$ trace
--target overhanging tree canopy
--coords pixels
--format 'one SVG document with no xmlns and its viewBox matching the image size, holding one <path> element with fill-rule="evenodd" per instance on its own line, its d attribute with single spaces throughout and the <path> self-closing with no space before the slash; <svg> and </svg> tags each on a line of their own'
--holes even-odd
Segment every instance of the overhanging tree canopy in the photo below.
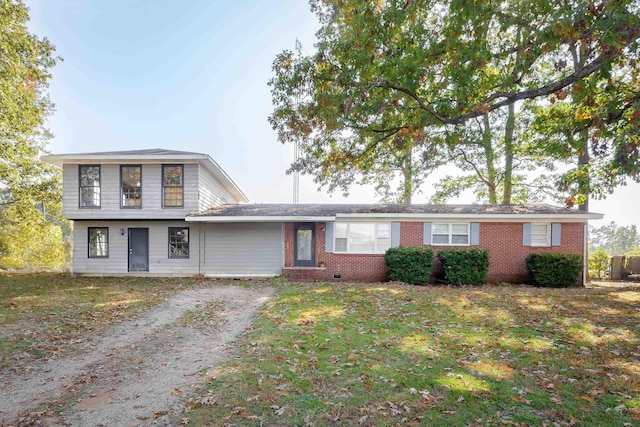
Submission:
<svg viewBox="0 0 640 427">
<path fill-rule="evenodd" d="M 355 174 L 366 177 L 377 173 L 370 165 L 389 157 L 402 157 L 409 138 L 431 168 L 445 161 L 434 154 L 442 152 L 443 135 L 457 125 L 522 101 L 547 102 L 551 99 L 574 105 L 587 101 L 599 105 L 594 112 L 607 127 L 607 134 L 598 140 L 600 151 L 616 151 L 614 164 L 604 162 L 612 173 L 637 178 L 637 139 L 615 137 L 616 131 L 628 133 L 630 120 L 636 127 L 639 95 L 636 64 L 640 31 L 637 1 L 481 1 L 475 2 L 422 0 L 368 1 L 312 0 L 310 5 L 323 25 L 317 34 L 316 53 L 307 56 L 285 51 L 274 62 L 274 77 L 270 82 L 275 108 L 270 120 L 281 142 L 300 141 L 303 156 L 290 168 L 314 175 L 317 182 L 332 189 L 348 187 Z M 610 79 L 625 86 L 625 96 L 602 89 Z M 603 127 L 593 122 L 584 123 L 592 132 L 602 132 Z M 340 174 L 347 169 L 351 174 Z"/>
<path fill-rule="evenodd" d="M 58 266 L 64 262 L 64 251 L 60 228 L 60 205 L 61 193 L 59 172 L 39 160 L 39 156 L 44 152 L 49 134 L 43 125 L 54 107 L 47 94 L 48 81 L 51 76 L 50 71 L 58 59 L 54 54 L 54 46 L 45 38 L 39 38 L 27 30 L 28 9 L 22 0 L 1 0 L 0 5 L 0 267 L 43 267 Z M 58 224 L 53 224 L 47 219 L 53 219 Z"/>
</svg>

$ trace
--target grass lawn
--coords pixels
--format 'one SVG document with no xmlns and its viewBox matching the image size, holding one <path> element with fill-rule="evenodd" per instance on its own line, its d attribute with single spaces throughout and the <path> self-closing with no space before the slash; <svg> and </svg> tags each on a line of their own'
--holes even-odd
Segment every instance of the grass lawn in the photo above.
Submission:
<svg viewBox="0 0 640 427">
<path fill-rule="evenodd" d="M 400 424 L 440 426 L 509 425 L 515 426 L 548 425 L 640 426 L 640 288 L 548 289 L 515 286 L 469 288 L 331 284 L 280 284 L 277 297 L 265 307 L 248 335 L 237 360 L 210 372 L 207 388 L 190 400 L 186 416 L 192 425 L 246 425 L 342 425 L 391 426 Z"/>
<path fill-rule="evenodd" d="M 0 275 L 0 369 L 11 369 L 17 371 L 27 368 L 32 361 L 58 356 L 83 341 L 90 340 L 93 335 L 120 321 L 133 316 L 163 301 L 170 295 L 201 281 L 194 279 L 100 278 L 76 277 L 61 274 L 35 275 Z"/>
<path fill-rule="evenodd" d="M 399 424 L 456 426 L 493 425 L 500 426 L 561 425 L 640 426 L 640 288 L 548 289 L 515 286 L 459 287 L 420 287 L 399 285 L 319 284 L 274 284 L 278 292 L 263 309 L 241 344 L 236 360 L 207 372 L 207 383 L 198 396 L 191 397 L 182 416 L 193 425 L 268 425 L 345 425 L 390 426 Z M 196 279 L 144 279 L 80 278 L 62 275 L 0 276 L 0 369 L 22 370 L 35 360 L 59 356 L 113 324 L 141 313 L 177 291 L 203 283 Z M 187 323 L 198 323 L 199 313 L 184 316 Z"/>
</svg>

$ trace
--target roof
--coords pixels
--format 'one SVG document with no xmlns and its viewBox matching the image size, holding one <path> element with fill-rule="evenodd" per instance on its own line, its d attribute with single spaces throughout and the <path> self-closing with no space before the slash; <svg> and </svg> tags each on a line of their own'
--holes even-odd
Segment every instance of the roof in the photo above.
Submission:
<svg viewBox="0 0 640 427">
<path fill-rule="evenodd" d="M 578 210 L 549 205 L 492 205 L 470 204 L 466 205 L 444 204 L 425 204 L 407 205 L 385 204 L 246 204 L 244 205 L 222 205 L 187 217 L 187 221 L 216 222 L 273 221 L 335 220 L 339 218 L 364 219 L 378 218 L 399 219 L 420 219 L 418 220 L 456 217 L 456 218 L 496 220 L 515 219 L 548 219 L 553 218 L 566 220 L 583 221 L 590 219 L 601 219 L 603 214 L 584 212 Z"/>
<path fill-rule="evenodd" d="M 121 151 L 97 152 L 58 154 L 49 154 L 41 156 L 43 160 L 60 167 L 64 164 L 79 164 L 93 162 L 98 162 L 102 164 L 114 164 L 126 162 L 133 162 L 142 164 L 155 163 L 198 163 L 206 170 L 210 172 L 223 186 L 228 191 L 240 202 L 247 202 L 248 198 L 244 193 L 218 164 L 207 154 L 183 151 L 169 150 L 158 148 L 154 149 L 131 150 Z"/>
</svg>

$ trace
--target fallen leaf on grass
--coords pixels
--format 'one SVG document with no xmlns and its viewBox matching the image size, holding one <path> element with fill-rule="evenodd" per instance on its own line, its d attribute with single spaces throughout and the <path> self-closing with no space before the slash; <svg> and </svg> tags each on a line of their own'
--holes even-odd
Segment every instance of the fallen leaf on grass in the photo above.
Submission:
<svg viewBox="0 0 640 427">
<path fill-rule="evenodd" d="M 562 406 L 563 402 L 561 398 L 558 394 L 553 394 L 552 396 L 551 394 L 550 400 L 551 402 Z"/>
<path fill-rule="evenodd" d="M 514 401 L 524 403 L 528 405 L 529 405 L 533 402 L 530 400 L 526 399 L 521 396 L 516 396 L 518 397 L 513 398 Z"/>
</svg>

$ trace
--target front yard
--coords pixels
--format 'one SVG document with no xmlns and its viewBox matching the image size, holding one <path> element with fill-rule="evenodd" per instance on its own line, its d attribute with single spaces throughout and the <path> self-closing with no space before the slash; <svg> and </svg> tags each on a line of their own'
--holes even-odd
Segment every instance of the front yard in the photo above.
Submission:
<svg viewBox="0 0 640 427">
<path fill-rule="evenodd" d="M 273 282 L 278 293 L 266 304 L 242 342 L 234 361 L 207 371 L 205 384 L 198 394 L 186 397 L 184 413 L 175 421 L 200 425 L 278 425 L 462 425 L 637 425 L 640 421 L 640 287 L 601 287 L 585 289 L 543 289 L 516 286 L 456 287 L 421 287 L 387 284 L 292 284 Z M 0 278 L 0 352 L 3 370 L 14 371 L 73 350 L 74 344 L 102 331 L 115 322 L 135 316 L 178 290 L 204 283 L 194 279 L 96 279 L 61 276 L 17 276 Z M 199 316 L 189 316 L 187 322 L 198 323 Z"/>
</svg>

